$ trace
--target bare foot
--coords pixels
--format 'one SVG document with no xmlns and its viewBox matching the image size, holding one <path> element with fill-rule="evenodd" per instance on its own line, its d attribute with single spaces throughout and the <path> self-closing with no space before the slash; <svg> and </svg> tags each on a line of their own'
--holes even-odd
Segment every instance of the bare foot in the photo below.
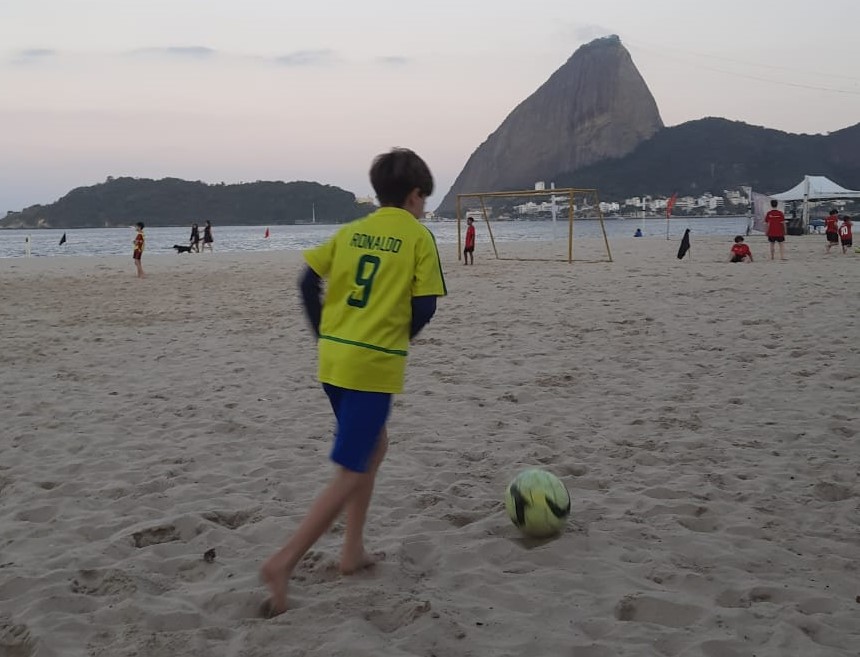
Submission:
<svg viewBox="0 0 860 657">
<path fill-rule="evenodd" d="M 342 555 L 339 569 L 342 575 L 350 575 L 362 570 L 372 568 L 380 559 L 384 558 L 384 553 L 375 553 L 370 555 L 362 550 L 358 555 Z"/>
<path fill-rule="evenodd" d="M 284 571 L 274 568 L 267 561 L 260 570 L 260 578 L 270 591 L 270 597 L 263 604 L 261 611 L 262 615 L 266 618 L 270 618 L 284 613 L 287 609 L 287 578 Z"/>
</svg>

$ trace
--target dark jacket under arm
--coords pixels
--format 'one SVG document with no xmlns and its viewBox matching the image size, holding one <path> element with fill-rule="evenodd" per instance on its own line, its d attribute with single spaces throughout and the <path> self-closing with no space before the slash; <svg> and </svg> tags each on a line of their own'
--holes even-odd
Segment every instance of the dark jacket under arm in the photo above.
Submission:
<svg viewBox="0 0 860 657">
<path fill-rule="evenodd" d="M 411 301 L 412 311 L 412 315 L 410 331 L 410 339 L 415 337 L 432 318 L 436 310 L 436 296 L 423 296 L 421 297 L 413 297 Z"/>
<path fill-rule="evenodd" d="M 322 306 L 322 279 L 311 267 L 306 266 L 304 271 L 300 279 L 300 288 L 304 309 L 312 329 L 317 337 L 319 337 Z"/>
</svg>

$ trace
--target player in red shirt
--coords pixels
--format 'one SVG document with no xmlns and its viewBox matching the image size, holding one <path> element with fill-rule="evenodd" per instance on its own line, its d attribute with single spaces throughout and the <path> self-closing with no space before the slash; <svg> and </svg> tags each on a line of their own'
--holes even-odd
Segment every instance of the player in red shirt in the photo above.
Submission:
<svg viewBox="0 0 860 657">
<path fill-rule="evenodd" d="M 785 217 L 783 213 L 777 209 L 778 203 L 776 200 L 771 200 L 771 205 L 772 209 L 766 214 L 765 221 L 767 225 L 766 232 L 770 246 L 770 259 L 774 260 L 775 243 L 779 243 L 780 260 L 785 260 L 784 253 L 785 229 Z"/>
<path fill-rule="evenodd" d="M 465 237 L 464 256 L 464 265 L 469 264 L 474 264 L 474 257 L 475 241 L 476 237 L 475 228 L 473 224 L 473 218 L 469 217 L 467 220 L 467 228 Z"/>
<path fill-rule="evenodd" d="M 842 220 L 843 222 L 839 229 L 839 235 L 841 242 L 843 254 L 848 252 L 849 248 L 853 246 L 852 227 L 852 222 L 850 216 L 843 216 Z"/>
<path fill-rule="evenodd" d="M 744 236 L 739 235 L 734 238 L 734 243 L 731 248 L 730 257 L 730 262 L 734 263 L 745 262 L 753 262 L 753 257 L 750 249 L 748 245 L 744 243 Z"/>
<path fill-rule="evenodd" d="M 830 252 L 831 248 L 839 243 L 839 230 L 838 226 L 839 216 L 836 209 L 831 209 L 829 214 L 825 219 L 825 233 L 827 242 L 826 253 Z"/>
</svg>

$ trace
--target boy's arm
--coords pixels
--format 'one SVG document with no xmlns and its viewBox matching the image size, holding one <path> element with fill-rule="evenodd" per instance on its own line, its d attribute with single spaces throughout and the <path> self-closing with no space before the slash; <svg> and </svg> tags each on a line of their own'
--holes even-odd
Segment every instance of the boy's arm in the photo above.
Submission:
<svg viewBox="0 0 860 657">
<path fill-rule="evenodd" d="M 411 299 L 412 315 L 410 331 L 410 339 L 414 338 L 430 320 L 436 311 L 436 296 L 418 296 Z"/>
<path fill-rule="evenodd" d="M 319 338 L 322 306 L 321 300 L 322 288 L 322 279 L 310 266 L 306 266 L 304 271 L 300 279 L 300 288 L 304 309 L 316 337 Z"/>
</svg>

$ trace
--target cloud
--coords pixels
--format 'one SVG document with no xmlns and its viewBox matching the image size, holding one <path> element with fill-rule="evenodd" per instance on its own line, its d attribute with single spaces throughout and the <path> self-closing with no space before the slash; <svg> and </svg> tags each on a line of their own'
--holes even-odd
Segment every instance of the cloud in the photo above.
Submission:
<svg viewBox="0 0 860 657">
<path fill-rule="evenodd" d="M 206 59 L 218 54 L 217 50 L 208 47 L 200 46 L 169 46 L 167 47 L 153 47 L 135 50 L 129 53 L 133 55 L 162 55 L 172 57 L 192 59 Z"/>
<path fill-rule="evenodd" d="M 273 61 L 277 64 L 284 66 L 318 66 L 331 64 L 337 61 L 337 57 L 335 52 L 329 49 L 323 49 L 319 50 L 305 50 L 297 51 L 273 58 Z"/>
<path fill-rule="evenodd" d="M 377 57 L 376 62 L 383 65 L 394 66 L 403 66 L 409 64 L 412 60 L 409 58 L 402 56 L 386 56 L 382 57 Z"/>
<path fill-rule="evenodd" d="M 589 42 L 595 39 L 613 34 L 613 30 L 596 24 L 569 24 L 565 30 L 566 34 L 570 36 L 577 42 Z"/>
<path fill-rule="evenodd" d="M 20 50 L 14 53 L 11 62 L 14 64 L 31 64 L 41 62 L 59 55 L 57 50 L 45 48 L 33 48 Z"/>
</svg>

